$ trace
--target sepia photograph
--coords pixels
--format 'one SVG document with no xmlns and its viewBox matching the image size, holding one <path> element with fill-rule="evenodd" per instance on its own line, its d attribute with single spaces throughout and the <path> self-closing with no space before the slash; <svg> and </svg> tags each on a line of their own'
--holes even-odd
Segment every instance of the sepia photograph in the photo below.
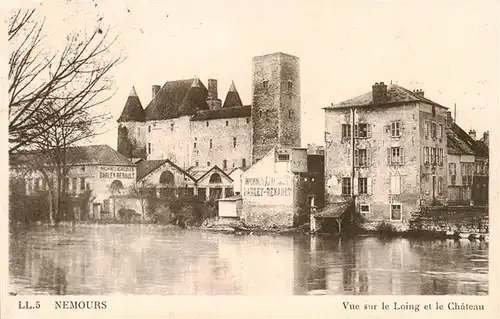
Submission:
<svg viewBox="0 0 500 319">
<path fill-rule="evenodd" d="M 9 297 L 98 295 L 195 296 L 346 296 L 433 295 L 488 296 L 490 292 L 490 138 L 494 144 L 498 99 L 498 3 L 489 1 L 437 2 L 402 1 L 358 2 L 280 2 L 70 1 L 20 2 L 6 11 L 7 59 L 4 118 L 8 128 L 5 144 L 8 201 L 8 277 L 5 281 Z M 481 302 L 470 303 L 460 298 L 443 305 L 447 311 L 484 311 Z M 55 302 L 55 308 L 90 309 L 106 308 L 106 300 L 66 305 Z M 415 311 L 418 305 L 391 303 L 391 309 Z"/>
</svg>

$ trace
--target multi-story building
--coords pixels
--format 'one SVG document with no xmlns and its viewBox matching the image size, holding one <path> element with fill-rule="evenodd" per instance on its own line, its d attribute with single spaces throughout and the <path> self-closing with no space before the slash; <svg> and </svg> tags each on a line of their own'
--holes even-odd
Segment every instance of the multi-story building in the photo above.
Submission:
<svg viewBox="0 0 500 319">
<path fill-rule="evenodd" d="M 444 202 L 447 196 L 447 144 L 445 122 L 447 108 L 425 97 L 423 91 L 410 91 L 398 85 L 387 85 L 383 83 L 374 83 L 370 92 L 325 108 L 325 164 L 326 202 L 339 202 L 354 198 L 356 211 L 368 221 L 379 222 L 384 221 L 389 222 L 399 228 L 406 228 L 411 212 L 417 210 L 419 205 Z"/>
</svg>

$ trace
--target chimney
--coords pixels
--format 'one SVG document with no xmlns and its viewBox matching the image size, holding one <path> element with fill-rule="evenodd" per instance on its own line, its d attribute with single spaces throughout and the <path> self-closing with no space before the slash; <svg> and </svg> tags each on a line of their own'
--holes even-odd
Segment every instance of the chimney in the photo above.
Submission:
<svg viewBox="0 0 500 319">
<path fill-rule="evenodd" d="M 159 85 L 153 85 L 152 88 L 152 98 L 156 97 L 155 96 L 161 88 L 161 86 Z"/>
<path fill-rule="evenodd" d="M 375 83 L 372 87 L 372 95 L 373 103 L 375 104 L 379 104 L 384 103 L 387 99 L 387 85 L 385 85 L 383 81 L 379 83 Z"/>
<path fill-rule="evenodd" d="M 453 125 L 453 120 L 451 111 L 448 111 L 446 112 L 445 125 L 447 129 L 451 129 L 452 123 Z"/>
<path fill-rule="evenodd" d="M 212 99 L 216 100 L 218 97 L 217 80 L 215 79 L 208 79 L 208 99 Z"/>
<path fill-rule="evenodd" d="M 469 133 L 470 136 L 475 142 L 476 138 L 476 131 L 474 130 L 470 130 Z"/>
<path fill-rule="evenodd" d="M 485 131 L 483 134 L 483 142 L 487 145 L 485 146 L 489 147 L 489 131 Z"/>
<path fill-rule="evenodd" d="M 417 96 L 424 97 L 424 91 L 420 89 L 415 89 L 417 90 L 413 90 L 413 91 Z"/>
<path fill-rule="evenodd" d="M 208 85 L 208 92 L 207 103 L 210 109 L 217 109 L 221 107 L 222 106 L 222 102 L 219 98 L 218 100 L 218 95 L 217 80 L 215 79 L 208 79 L 207 83 Z"/>
</svg>

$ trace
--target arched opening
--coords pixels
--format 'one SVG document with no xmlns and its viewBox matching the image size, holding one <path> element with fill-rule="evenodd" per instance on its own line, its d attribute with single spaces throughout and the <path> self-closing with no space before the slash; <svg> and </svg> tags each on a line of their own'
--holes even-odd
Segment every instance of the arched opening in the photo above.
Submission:
<svg viewBox="0 0 500 319">
<path fill-rule="evenodd" d="M 173 186 L 175 185 L 174 176 L 172 172 L 168 171 L 165 171 L 161 174 L 160 179 L 160 184 L 164 185 Z"/>
<path fill-rule="evenodd" d="M 111 188 L 111 192 L 115 194 L 120 192 L 124 187 L 121 181 L 119 180 L 115 180 L 111 183 L 110 190 Z"/>
<path fill-rule="evenodd" d="M 167 170 L 163 172 L 160 176 L 160 182 L 161 186 L 160 191 L 160 197 L 165 198 L 175 197 L 175 182 L 173 173 Z"/>
<path fill-rule="evenodd" d="M 222 180 L 220 174 L 216 173 L 213 173 L 210 178 L 209 183 L 211 184 L 218 183 L 222 183 Z"/>
<path fill-rule="evenodd" d="M 211 200 L 215 200 L 221 198 L 222 196 L 222 189 L 221 185 L 213 185 L 215 186 L 210 186 L 210 191 L 209 195 Z M 220 184 L 223 182 L 219 173 L 214 173 L 210 176 L 209 183 L 210 184 Z"/>
</svg>

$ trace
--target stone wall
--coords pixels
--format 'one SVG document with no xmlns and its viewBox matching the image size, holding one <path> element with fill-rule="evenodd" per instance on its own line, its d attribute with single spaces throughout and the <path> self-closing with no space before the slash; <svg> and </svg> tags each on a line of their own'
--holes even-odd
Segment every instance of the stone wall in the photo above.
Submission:
<svg viewBox="0 0 500 319">
<path fill-rule="evenodd" d="M 190 161 L 189 166 L 196 166 L 196 162 L 201 167 L 217 165 L 222 169 L 228 172 L 237 167 L 248 166 L 251 164 L 251 122 L 245 116 L 240 118 L 215 119 L 200 121 L 190 121 L 190 143 L 184 147 L 190 150 Z M 224 159 L 226 162 L 226 167 L 224 167 Z M 210 148 L 210 140 L 212 140 L 212 144 Z"/>
<path fill-rule="evenodd" d="M 242 215 L 241 219 L 243 220 L 245 224 L 250 226 L 269 227 L 277 226 L 278 227 L 292 227 L 294 224 L 294 207 L 290 205 L 291 206 L 277 205 L 257 205 L 245 204 L 243 206 Z"/>
<path fill-rule="evenodd" d="M 489 233 L 489 217 L 488 208 L 484 207 L 473 207 L 459 206 L 453 207 L 450 206 L 446 207 L 435 207 L 423 208 L 420 212 L 416 212 L 413 214 L 409 224 L 410 226 L 410 230 L 415 230 L 439 232 L 445 232 L 459 234 L 473 234 L 484 235 Z"/>
</svg>

